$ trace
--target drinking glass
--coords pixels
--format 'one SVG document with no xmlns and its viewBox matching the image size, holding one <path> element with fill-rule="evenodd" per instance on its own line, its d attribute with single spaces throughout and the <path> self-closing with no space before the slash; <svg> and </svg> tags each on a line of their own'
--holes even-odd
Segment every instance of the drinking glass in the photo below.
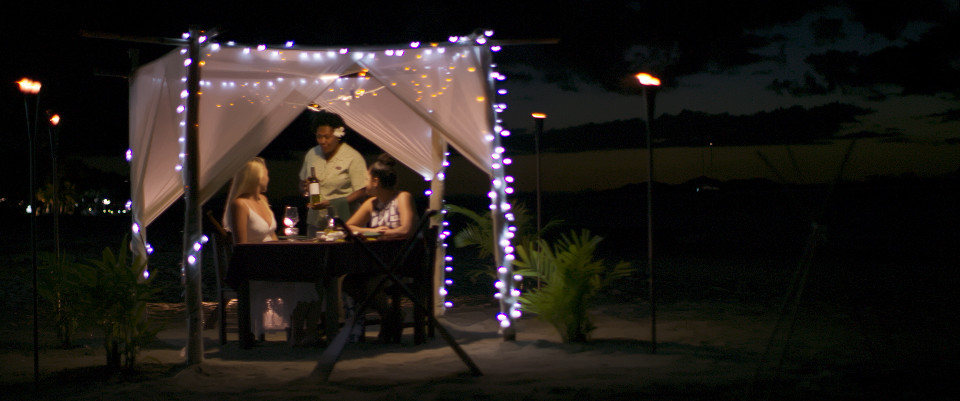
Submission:
<svg viewBox="0 0 960 401">
<path fill-rule="evenodd" d="M 294 236 L 298 234 L 299 230 L 296 226 L 299 221 L 299 217 L 298 208 L 293 206 L 287 206 L 284 211 L 283 224 L 287 227 L 283 230 L 286 236 Z"/>
</svg>

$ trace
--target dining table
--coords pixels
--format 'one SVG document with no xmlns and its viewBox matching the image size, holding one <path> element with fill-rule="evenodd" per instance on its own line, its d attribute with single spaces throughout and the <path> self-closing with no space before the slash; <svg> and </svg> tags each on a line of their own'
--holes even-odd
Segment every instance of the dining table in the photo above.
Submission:
<svg viewBox="0 0 960 401">
<path fill-rule="evenodd" d="M 269 242 L 236 244 L 231 255 L 226 275 L 225 282 L 237 291 L 238 301 L 238 325 L 241 348 L 248 348 L 256 344 L 251 328 L 249 281 L 284 282 L 300 282 L 315 283 L 327 306 L 339 304 L 339 277 L 348 274 L 382 272 L 383 265 L 393 267 L 395 273 L 423 280 L 422 284 L 432 285 L 432 280 L 425 277 L 431 269 L 424 267 L 424 252 L 410 252 L 403 262 L 398 264 L 395 259 L 402 254 L 409 241 L 402 238 L 362 238 L 363 244 L 348 240 L 324 241 L 316 238 L 292 237 Z M 324 333 L 328 339 L 334 338 L 338 331 L 340 313 L 336 307 L 326 307 L 323 313 Z"/>
</svg>

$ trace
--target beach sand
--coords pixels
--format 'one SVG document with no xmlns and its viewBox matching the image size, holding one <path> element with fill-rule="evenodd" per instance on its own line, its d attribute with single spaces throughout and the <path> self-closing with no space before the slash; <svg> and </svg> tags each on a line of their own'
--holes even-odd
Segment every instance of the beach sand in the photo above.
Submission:
<svg viewBox="0 0 960 401">
<path fill-rule="evenodd" d="M 649 304 L 638 301 L 597 306 L 591 313 L 597 328 L 588 344 L 562 344 L 556 330 L 529 315 L 518 321 L 516 341 L 505 341 L 498 333 L 495 303 L 455 306 L 439 319 L 483 373 L 476 378 L 439 335 L 423 345 L 413 345 L 412 330 L 405 331 L 402 344 L 376 344 L 376 325 L 367 332 L 368 342 L 348 344 L 326 383 L 311 375 L 324 348 L 288 346 L 282 333 L 272 334 L 252 349 L 240 349 L 233 334 L 225 346 L 218 345 L 216 329 L 204 330 L 204 362 L 187 367 L 184 351 L 187 333 L 182 304 L 150 304 L 155 318 L 166 322 L 166 327 L 140 355 L 136 373 L 123 375 L 104 375 L 104 353 L 94 337 L 77 340 L 86 346 L 68 350 L 44 347 L 40 355 L 41 379 L 38 399 L 192 400 L 235 399 L 457 400 L 461 399 L 528 400 L 640 399 L 647 395 L 663 399 L 760 399 L 768 395 L 805 388 L 810 395 L 834 394 L 839 383 L 830 372 L 805 370 L 801 365 L 813 363 L 849 364 L 866 355 L 858 335 L 843 323 L 824 316 L 807 320 L 790 340 L 790 358 L 777 374 L 777 355 L 764 357 L 777 317 L 776 308 L 717 303 L 683 303 L 669 305 L 658 313 L 656 354 L 652 353 Z M 29 346 L 0 353 L 0 376 L 6 393 L 22 398 L 33 398 L 33 363 Z M 29 330 L 23 329 L 14 341 L 30 343 Z"/>
</svg>

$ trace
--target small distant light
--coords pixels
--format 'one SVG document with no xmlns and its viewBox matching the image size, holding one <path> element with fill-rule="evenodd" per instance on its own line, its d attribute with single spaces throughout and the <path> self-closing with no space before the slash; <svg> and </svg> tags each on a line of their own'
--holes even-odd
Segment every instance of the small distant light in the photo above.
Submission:
<svg viewBox="0 0 960 401">
<path fill-rule="evenodd" d="M 128 162 L 132 161 L 133 155 L 132 149 L 127 149 L 125 153 L 125 158 L 127 162 Z"/>
<path fill-rule="evenodd" d="M 493 45 L 495 46 L 491 46 L 491 48 L 490 48 L 492 52 L 499 52 L 501 50 L 501 46 L 497 45 Z"/>
<path fill-rule="evenodd" d="M 418 41 L 413 41 L 415 42 L 411 42 L 410 45 L 411 48 L 419 48 L 420 46 L 420 42 Z"/>
<path fill-rule="evenodd" d="M 264 51 L 266 49 L 266 45 L 261 44 L 257 46 L 257 50 L 260 51 Z"/>
<path fill-rule="evenodd" d="M 286 48 L 290 48 L 294 46 L 294 41 L 290 40 L 292 41 L 289 41 L 285 42 L 285 46 Z"/>
<path fill-rule="evenodd" d="M 484 33 L 485 36 L 489 37 L 493 36 L 494 32 L 493 30 L 485 30 Z"/>
<path fill-rule="evenodd" d="M 348 52 L 348 48 L 341 48 L 339 51 L 340 54 L 346 54 Z"/>
<path fill-rule="evenodd" d="M 143 272 L 142 276 L 144 280 L 149 279 L 150 275 L 149 271 L 145 269 Z"/>
</svg>

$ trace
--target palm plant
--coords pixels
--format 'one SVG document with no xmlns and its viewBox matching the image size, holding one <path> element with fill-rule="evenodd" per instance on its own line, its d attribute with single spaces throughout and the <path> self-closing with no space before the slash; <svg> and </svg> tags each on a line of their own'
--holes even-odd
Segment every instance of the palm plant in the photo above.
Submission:
<svg viewBox="0 0 960 401">
<path fill-rule="evenodd" d="M 573 230 L 569 236 L 563 235 L 552 248 L 545 240 L 536 248 L 529 245 L 516 247 L 518 257 L 513 264 L 521 269 L 516 272 L 525 277 L 538 277 L 541 281 L 542 287 L 525 292 L 520 301 L 525 311 L 536 314 L 538 318 L 553 326 L 559 333 L 563 342 L 587 342 L 589 335 L 595 328 L 587 313 L 595 296 L 603 289 L 618 279 L 629 276 L 635 270 L 628 262 L 620 262 L 611 267 L 606 265 L 603 259 L 594 260 L 597 245 L 602 241 L 602 237 L 592 235 L 588 230 L 582 230 L 579 235 Z"/>
<path fill-rule="evenodd" d="M 466 208 L 450 204 L 446 206 L 449 213 L 461 215 L 467 218 L 471 222 L 453 237 L 453 245 L 458 248 L 476 246 L 478 258 L 485 260 L 481 265 L 468 271 L 469 277 L 475 281 L 480 277 L 488 277 L 495 280 L 497 275 L 493 260 L 494 250 L 493 233 L 491 213 L 488 211 L 482 215 Z M 535 241 L 540 236 L 562 223 L 562 220 L 550 220 L 538 232 L 535 226 L 535 219 L 523 203 L 512 205 L 511 210 L 515 217 L 513 224 L 517 229 L 512 242 L 518 246 L 524 246 Z"/>
<path fill-rule="evenodd" d="M 152 278 L 143 277 L 147 262 L 144 257 L 129 261 L 129 238 L 125 235 L 119 250 L 116 254 L 108 247 L 103 250 L 101 260 L 91 260 L 90 268 L 92 276 L 85 285 L 84 323 L 102 331 L 108 367 L 116 370 L 133 368 L 138 354 L 143 345 L 153 340 L 161 328 L 146 319 L 146 303 L 157 290 L 151 288 Z"/>
<path fill-rule="evenodd" d="M 75 261 L 75 258 L 68 254 L 63 254 L 59 259 L 55 253 L 44 252 L 40 254 L 40 261 L 38 279 L 38 293 L 50 306 L 53 310 L 58 340 L 62 348 L 72 348 L 72 336 L 78 328 L 82 306 L 83 288 L 89 281 L 91 271 L 85 266 Z"/>
</svg>

